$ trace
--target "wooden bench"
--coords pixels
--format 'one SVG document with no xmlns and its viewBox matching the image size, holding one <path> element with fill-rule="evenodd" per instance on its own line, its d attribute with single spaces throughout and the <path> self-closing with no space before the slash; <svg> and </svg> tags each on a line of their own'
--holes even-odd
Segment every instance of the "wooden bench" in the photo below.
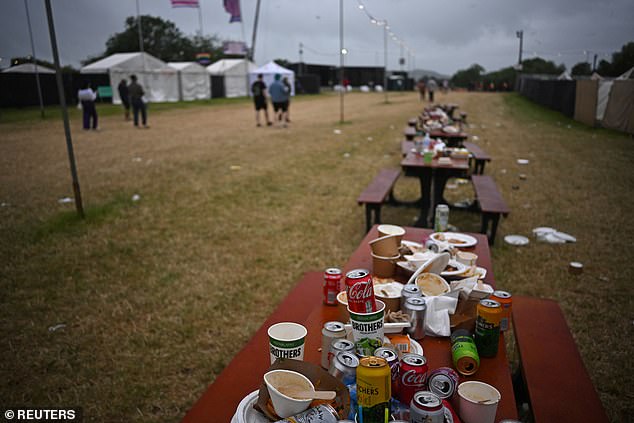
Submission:
<svg viewBox="0 0 634 423">
<path fill-rule="evenodd" d="M 528 398 L 518 398 L 518 404 L 528 401 L 534 423 L 594 422 L 592 423 L 608 422 L 607 416 L 582 360 L 561 309 L 556 301 L 530 297 L 514 296 L 512 308 L 513 327 L 520 358 L 519 377 L 515 379 L 521 382 L 522 386 L 515 388 L 516 396 L 524 387 Z"/>
<path fill-rule="evenodd" d="M 404 134 L 407 140 L 414 140 L 414 138 L 416 135 L 416 128 L 411 126 L 407 126 L 404 130 Z"/>
<path fill-rule="evenodd" d="M 414 143 L 413 141 L 403 140 L 401 142 L 401 152 L 403 157 L 405 157 L 414 147 Z"/>
<path fill-rule="evenodd" d="M 372 226 L 372 212 L 374 212 L 374 223 L 380 224 L 380 214 L 382 205 L 387 201 L 393 202 L 393 187 L 401 173 L 400 169 L 382 169 L 379 173 L 358 197 L 357 201 L 359 205 L 365 204 L 366 210 L 366 233 Z"/>
<path fill-rule="evenodd" d="M 470 164 L 471 166 L 472 159 L 475 163 L 473 174 L 482 175 L 484 171 L 485 163 L 491 161 L 490 155 L 484 151 L 481 147 L 473 143 L 464 141 L 463 146 L 471 153 Z"/>
<path fill-rule="evenodd" d="M 482 220 L 481 233 L 487 234 L 490 246 L 494 244 L 495 237 L 498 223 L 501 215 L 505 217 L 510 213 L 510 209 L 505 202 L 500 193 L 492 177 L 485 175 L 472 175 L 471 178 L 475 192 L 476 200 L 482 215 Z M 489 229 L 489 223 L 491 223 L 491 228 Z"/>
</svg>

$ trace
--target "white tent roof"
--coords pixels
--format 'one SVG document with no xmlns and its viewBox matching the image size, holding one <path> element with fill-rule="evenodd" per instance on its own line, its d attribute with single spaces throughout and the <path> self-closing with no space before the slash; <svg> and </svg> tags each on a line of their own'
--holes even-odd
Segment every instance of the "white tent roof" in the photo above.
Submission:
<svg viewBox="0 0 634 423">
<path fill-rule="evenodd" d="M 178 70 L 182 72 L 195 73 L 205 73 L 206 71 L 205 67 L 202 66 L 196 62 L 168 62 L 167 65 L 172 68 Z"/>
<path fill-rule="evenodd" d="M 250 72 L 260 74 L 273 74 L 294 75 L 293 71 L 283 67 L 274 62 L 270 62 Z"/>
<path fill-rule="evenodd" d="M 567 73 L 569 72 L 564 71 L 556 78 L 559 80 L 572 80 L 571 76 Z"/>
<path fill-rule="evenodd" d="M 149 70 L 155 70 L 168 68 L 167 64 L 159 59 L 144 52 L 132 52 L 130 53 L 117 53 L 92 63 L 81 68 L 80 73 L 86 74 L 107 73 L 112 69 L 136 71 L 140 71 L 144 69 Z"/>
<path fill-rule="evenodd" d="M 593 72 L 590 78 L 592 80 L 599 80 L 603 79 L 597 72 Z"/>
<path fill-rule="evenodd" d="M 634 77 L 634 66 L 627 71 L 621 75 L 616 79 L 620 80 L 625 80 Z"/>
<path fill-rule="evenodd" d="M 50 68 L 39 65 L 35 65 L 36 64 L 30 63 L 27 63 L 19 65 L 10 67 L 6 69 L 2 70 L 2 73 L 36 73 L 36 66 L 37 66 L 37 72 L 44 74 L 54 74 L 55 70 Z"/>
<path fill-rule="evenodd" d="M 209 73 L 213 75 L 224 75 L 228 73 L 239 73 L 244 74 L 248 73 L 253 72 L 256 66 L 253 62 L 248 61 L 245 59 L 222 59 L 210 65 L 206 68 Z M 245 72 L 244 62 L 248 64 Z"/>
</svg>

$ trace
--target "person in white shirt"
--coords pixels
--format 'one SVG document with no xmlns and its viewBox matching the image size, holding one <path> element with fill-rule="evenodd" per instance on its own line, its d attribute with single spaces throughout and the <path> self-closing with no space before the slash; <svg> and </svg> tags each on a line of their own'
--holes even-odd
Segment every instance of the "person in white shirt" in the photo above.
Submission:
<svg viewBox="0 0 634 423">
<path fill-rule="evenodd" d="M 434 102 L 434 93 L 438 86 L 436 82 L 433 78 L 430 78 L 427 83 L 427 88 L 430 102 Z"/>
<path fill-rule="evenodd" d="M 81 103 L 83 111 L 83 129 L 88 131 L 91 127 L 91 119 L 92 121 L 92 129 L 97 131 L 98 117 L 95 105 L 95 101 L 97 97 L 97 93 L 91 89 L 89 81 L 87 81 L 83 83 L 81 88 L 78 92 L 78 98 Z"/>
</svg>

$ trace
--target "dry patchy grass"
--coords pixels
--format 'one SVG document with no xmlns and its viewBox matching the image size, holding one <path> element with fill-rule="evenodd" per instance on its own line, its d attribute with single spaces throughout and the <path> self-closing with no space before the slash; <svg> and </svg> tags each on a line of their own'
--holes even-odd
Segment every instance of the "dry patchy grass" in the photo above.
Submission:
<svg viewBox="0 0 634 423">
<path fill-rule="evenodd" d="M 102 117 L 102 133 L 82 132 L 77 119 L 72 122 L 81 185 L 88 213 L 85 221 L 76 220 L 72 206 L 57 204 L 57 198 L 72 195 L 61 123 L 54 121 L 22 121 L 0 124 L 0 202 L 11 204 L 0 208 L 3 262 L 0 267 L 2 334 L 1 395 L 6 403 L 35 405 L 80 404 L 91 421 L 174 421 L 182 416 L 305 271 L 343 264 L 363 236 L 364 214 L 354 199 L 381 167 L 399 166 L 401 131 L 407 119 L 420 109 L 416 94 L 391 94 L 391 104 L 385 105 L 381 94 L 346 95 L 346 124 L 339 126 L 338 96 L 327 95 L 293 100 L 290 129 L 255 128 L 250 102 L 149 112 L 150 130 L 135 130 L 117 115 Z M 633 231 L 627 221 L 633 184 L 631 138 L 611 132 L 586 128 L 511 95 L 457 93 L 438 99 L 459 103 L 469 114 L 472 132 L 494 159 L 485 172 L 494 176 L 514 212 L 501 224 L 493 253 L 497 285 L 515 293 L 556 298 L 561 304 L 590 374 L 613 421 L 624 420 L 632 413 L 631 374 L 632 289 L 626 277 L 633 274 L 630 249 Z M 501 237 L 509 233 L 529 234 L 533 226 L 553 226 L 577 236 L 577 245 L 553 246 L 534 243 L 522 249 L 505 246 Z M 386 209 L 385 220 L 407 226 L 415 216 L 415 209 Z M 478 230 L 478 216 L 453 213 L 451 218 L 462 230 Z M 396 186 L 399 197 L 415 198 L 418 182 L 403 177 Z M 565 268 L 572 259 L 585 263 L 586 271 L 581 277 L 570 277 Z M 531 159 L 530 165 L 522 168 L 514 162 L 519 156 Z M 51 333 L 47 327 L 62 322 L 68 326 Z M 516 177 L 521 171 L 529 176 L 525 182 Z M 137 203 L 129 200 L 134 193 L 142 197 Z"/>
</svg>

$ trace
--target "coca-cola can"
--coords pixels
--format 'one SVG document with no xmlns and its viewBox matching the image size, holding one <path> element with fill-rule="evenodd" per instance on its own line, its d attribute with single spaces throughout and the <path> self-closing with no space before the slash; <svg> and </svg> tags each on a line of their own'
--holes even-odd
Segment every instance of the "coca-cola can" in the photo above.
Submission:
<svg viewBox="0 0 634 423">
<path fill-rule="evenodd" d="M 328 369 L 330 364 L 329 351 L 330 353 L 330 345 L 334 339 L 340 339 L 346 337 L 345 325 L 341 322 L 335 321 L 330 321 L 325 323 L 322 329 L 321 359 L 321 366 L 326 369 Z"/>
<path fill-rule="evenodd" d="M 337 411 L 329 404 L 321 404 L 314 407 L 289 417 L 277 421 L 274 423 L 338 423 L 340 417 Z"/>
<path fill-rule="evenodd" d="M 331 361 L 330 367 L 328 371 L 331 375 L 342 381 L 346 386 L 351 385 L 356 383 L 356 371 L 359 364 L 359 359 L 354 352 L 345 351 L 347 352 L 340 352 L 335 355 Z"/>
<path fill-rule="evenodd" d="M 329 363 L 332 363 L 334 357 L 337 353 L 342 352 L 348 352 L 355 353 L 355 345 L 352 341 L 345 339 L 333 339 L 330 345 L 328 355 L 328 359 Z"/>
<path fill-rule="evenodd" d="M 372 278 L 369 271 L 364 269 L 355 269 L 347 273 L 345 280 L 349 310 L 358 313 L 371 313 L 377 311 Z"/>
<path fill-rule="evenodd" d="M 415 423 L 444 423 L 444 413 L 442 400 L 435 394 L 429 391 L 422 391 L 415 393 L 410 405 L 410 422 Z"/>
<path fill-rule="evenodd" d="M 327 305 L 337 305 L 337 301 L 336 297 L 340 290 L 339 287 L 342 276 L 342 272 L 340 269 L 332 267 L 334 268 L 329 268 L 324 271 L 323 296 L 324 295 L 323 303 Z"/>
<path fill-rule="evenodd" d="M 413 353 L 404 354 L 400 363 L 399 388 L 397 397 L 402 404 L 410 404 L 413 398 L 415 393 L 424 390 L 425 386 L 428 369 L 427 359 L 421 355 Z"/>
<path fill-rule="evenodd" d="M 426 302 L 423 297 L 409 297 L 402 308 L 403 312 L 409 316 L 410 327 L 406 328 L 406 332 L 414 339 L 421 339 L 425 337 Z"/>
<path fill-rule="evenodd" d="M 392 396 L 396 396 L 397 392 L 398 392 L 399 376 L 400 363 L 397 351 L 391 347 L 380 347 L 375 350 L 374 356 L 384 358 L 388 363 L 390 367 L 391 371 L 391 390 Z"/>
<path fill-rule="evenodd" d="M 447 367 L 442 367 L 434 370 L 429 373 L 427 380 L 428 389 L 442 399 L 451 399 L 455 392 L 459 383 L 459 375 L 454 369 Z"/>
<path fill-rule="evenodd" d="M 401 311 L 404 307 L 405 303 L 408 298 L 415 297 L 422 297 L 422 292 L 417 284 L 407 284 L 402 287 L 400 303 Z"/>
</svg>

